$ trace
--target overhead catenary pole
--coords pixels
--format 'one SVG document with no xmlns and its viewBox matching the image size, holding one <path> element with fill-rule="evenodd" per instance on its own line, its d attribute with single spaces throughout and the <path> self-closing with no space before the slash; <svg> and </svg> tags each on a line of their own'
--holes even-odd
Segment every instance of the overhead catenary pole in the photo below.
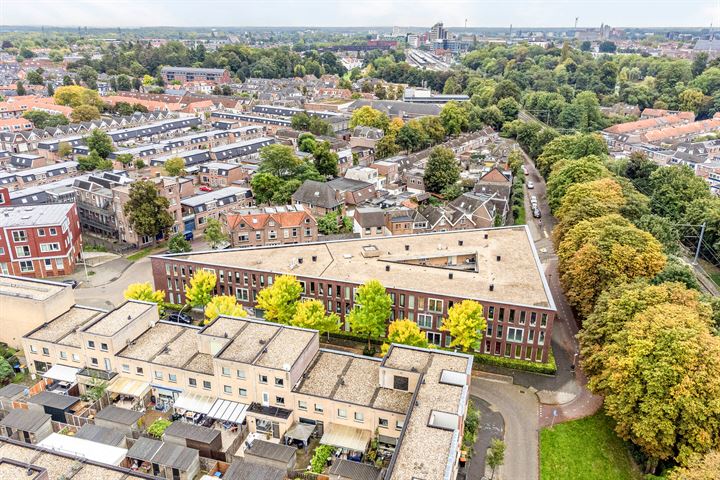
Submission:
<svg viewBox="0 0 720 480">
<path fill-rule="evenodd" d="M 694 258 L 693 265 L 697 265 L 701 247 L 703 239 L 706 226 L 706 222 L 704 222 L 701 226 L 701 231 L 699 237 L 697 246 Z"/>
</svg>

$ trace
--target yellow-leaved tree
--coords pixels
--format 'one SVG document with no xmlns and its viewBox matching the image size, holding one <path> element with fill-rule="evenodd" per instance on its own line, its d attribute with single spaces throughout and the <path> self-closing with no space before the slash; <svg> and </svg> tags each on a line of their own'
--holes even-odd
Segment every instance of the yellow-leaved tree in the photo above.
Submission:
<svg viewBox="0 0 720 480">
<path fill-rule="evenodd" d="M 290 324 L 295 315 L 297 304 L 300 298 L 302 288 L 298 280 L 293 275 L 284 275 L 276 277 L 274 283 L 260 291 L 257 298 L 257 308 L 264 310 L 264 317 L 266 320 L 285 324 Z"/>
<path fill-rule="evenodd" d="M 425 334 L 420 329 L 415 321 L 407 320 L 395 320 L 389 324 L 388 329 L 387 339 L 389 343 L 384 343 L 381 350 L 384 356 L 387 352 L 392 343 L 428 348 L 428 342 Z"/>
<path fill-rule="evenodd" d="M 486 329 L 486 321 L 483 314 L 483 306 L 478 302 L 471 300 L 465 300 L 452 306 L 448 311 L 448 315 L 439 330 L 445 332 L 451 335 L 452 339 L 450 345 L 452 347 L 459 347 L 464 351 L 468 352 L 479 348 L 483 336 Z"/>
<path fill-rule="evenodd" d="M 125 299 L 130 300 L 137 300 L 155 303 L 158 304 L 158 311 L 162 314 L 164 310 L 162 303 L 165 297 L 165 292 L 161 290 L 154 290 L 152 286 L 148 281 L 143 283 L 136 283 L 130 284 L 123 294 Z"/>
<path fill-rule="evenodd" d="M 315 299 L 306 299 L 297 303 L 296 307 L 296 311 L 291 321 L 292 325 L 297 327 L 313 329 L 328 335 L 340 331 L 340 318 L 335 312 L 327 313 L 322 301 Z"/>
<path fill-rule="evenodd" d="M 205 308 L 205 324 L 209 323 L 220 315 L 239 317 L 247 317 L 247 313 L 234 296 L 230 295 L 220 295 L 216 296 L 213 296 Z"/>
<path fill-rule="evenodd" d="M 199 268 L 194 274 L 185 288 L 185 293 L 186 303 L 192 307 L 202 307 L 204 312 L 205 307 L 210 301 L 217 282 L 217 277 L 213 272 Z"/>
</svg>

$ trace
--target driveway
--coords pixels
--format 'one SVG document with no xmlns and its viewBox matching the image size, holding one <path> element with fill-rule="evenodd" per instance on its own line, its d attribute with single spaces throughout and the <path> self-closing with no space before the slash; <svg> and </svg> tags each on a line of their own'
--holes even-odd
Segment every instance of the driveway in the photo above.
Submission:
<svg viewBox="0 0 720 480">
<path fill-rule="evenodd" d="M 153 284 L 150 259 L 146 257 L 135 262 L 130 262 L 123 257 L 91 269 L 95 274 L 86 278 L 83 268 L 78 269 L 73 277 L 83 282 L 75 291 L 76 302 L 81 305 L 103 308 L 111 308 L 120 304 L 124 301 L 123 293 L 131 283 L 146 282 Z"/>
<path fill-rule="evenodd" d="M 539 427 L 538 418 L 539 405 L 537 397 L 532 390 L 492 377 L 474 376 L 471 385 L 471 395 L 486 401 L 491 409 L 498 412 L 504 419 L 506 452 L 504 465 L 500 468 L 501 478 L 507 480 L 537 480 L 539 475 L 539 465 L 538 460 L 539 450 L 538 431 Z M 468 479 L 480 479 L 480 476 L 468 476 Z"/>
<path fill-rule="evenodd" d="M 471 401 L 475 407 L 480 410 L 480 420 L 478 428 L 477 439 L 475 443 L 472 456 L 468 462 L 465 469 L 458 477 L 459 480 L 476 480 L 482 478 L 485 472 L 486 468 L 485 464 L 487 451 L 493 439 L 504 439 L 504 420 L 502 416 L 495 407 L 484 400 L 475 397 L 471 397 Z"/>
</svg>

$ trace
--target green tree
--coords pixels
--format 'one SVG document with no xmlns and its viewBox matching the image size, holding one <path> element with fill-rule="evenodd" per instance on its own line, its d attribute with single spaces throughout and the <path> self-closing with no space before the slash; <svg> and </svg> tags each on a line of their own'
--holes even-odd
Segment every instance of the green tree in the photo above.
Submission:
<svg viewBox="0 0 720 480">
<path fill-rule="evenodd" d="M 444 105 L 440 113 L 440 120 L 444 130 L 448 135 L 455 136 L 468 129 L 469 123 L 469 119 L 467 110 L 457 102 L 451 101 Z"/>
<path fill-rule="evenodd" d="M 115 159 L 121 164 L 125 167 L 127 167 L 132 164 L 133 160 L 133 155 L 128 153 L 124 154 L 118 154 Z"/>
<path fill-rule="evenodd" d="M 698 89 L 694 88 L 688 88 L 683 91 L 679 94 L 678 98 L 680 102 L 680 108 L 685 111 L 689 111 L 693 112 L 697 114 L 700 110 L 701 106 L 705 103 L 705 97 L 702 91 Z"/>
<path fill-rule="evenodd" d="M 693 170 L 687 166 L 669 166 L 656 169 L 651 175 L 649 181 L 651 190 L 650 195 L 650 205 L 653 212 L 661 216 L 665 216 L 677 222 L 681 221 L 689 204 L 698 199 L 710 198 L 709 185 L 700 177 L 694 174 Z"/>
<path fill-rule="evenodd" d="M 507 97 L 502 99 L 498 102 L 497 107 L 502 113 L 504 118 L 504 121 L 508 122 L 517 119 L 520 109 L 520 105 L 516 99 L 512 97 Z"/>
<path fill-rule="evenodd" d="M 653 214 L 647 214 L 642 216 L 635 222 L 637 227 L 652 234 L 663 246 L 665 253 L 670 254 L 677 253 L 679 249 L 680 233 L 674 223 L 668 218 Z"/>
<path fill-rule="evenodd" d="M 31 85 L 42 85 L 44 84 L 44 80 L 42 74 L 37 70 L 29 70 L 26 75 L 26 79 L 29 83 Z"/>
<path fill-rule="evenodd" d="M 202 307 L 203 312 L 212 299 L 217 282 L 217 277 L 213 272 L 203 269 L 198 269 L 194 273 L 189 282 L 185 287 L 185 296 L 187 304 L 194 308 Z"/>
<path fill-rule="evenodd" d="M 98 108 L 92 105 L 80 105 L 73 108 L 73 111 L 71 113 L 71 117 L 72 121 L 77 123 L 89 121 L 101 118 L 100 112 Z"/>
<path fill-rule="evenodd" d="M 26 90 L 22 81 L 18 81 L 16 84 L 16 92 L 18 96 L 23 96 L 27 94 Z"/>
<path fill-rule="evenodd" d="M 172 176 L 179 176 L 185 174 L 185 168 L 186 164 L 184 159 L 180 157 L 174 157 L 167 160 L 164 165 L 164 169 L 167 175 Z"/>
<path fill-rule="evenodd" d="M 499 130 L 505 121 L 505 116 L 498 106 L 493 105 L 482 109 L 478 111 L 478 117 L 482 124 L 489 126 L 497 130 Z M 513 101 L 515 100 L 511 98 L 507 98 L 500 101 L 510 100 Z"/>
<path fill-rule="evenodd" d="M 308 153 L 312 153 L 317 146 L 318 142 L 315 136 L 311 133 L 304 133 L 299 135 L 298 140 L 298 150 L 302 152 Z"/>
<path fill-rule="evenodd" d="M 209 323 L 220 316 L 247 317 L 247 313 L 244 309 L 238 302 L 236 297 L 232 295 L 217 295 L 212 297 L 205 307 L 205 324 Z"/>
<path fill-rule="evenodd" d="M 610 178 L 605 178 L 598 180 L 573 184 L 567 190 L 556 213 L 559 223 L 553 231 L 553 235 L 556 243 L 560 241 L 565 232 L 581 221 L 599 217 L 610 214 L 619 214 L 625 202 L 620 185 L 614 180 Z"/>
<path fill-rule="evenodd" d="M 625 170 L 624 175 L 631 180 L 634 186 L 640 191 L 648 195 L 650 195 L 652 187 L 650 183 L 650 178 L 652 174 L 659 166 L 649 158 L 645 153 L 637 152 L 632 152 L 629 158 Z"/>
<path fill-rule="evenodd" d="M 495 438 L 491 440 L 491 444 L 487 456 L 487 463 L 491 470 L 491 480 L 494 478 L 494 474 L 497 468 L 503 465 L 504 461 L 506 446 L 504 442 L 499 439 Z"/>
<path fill-rule="evenodd" d="M 318 232 L 324 235 L 330 235 L 339 233 L 340 229 L 338 214 L 337 212 L 331 211 L 322 216 L 318 218 L 317 222 L 318 228 Z"/>
<path fill-rule="evenodd" d="M 385 113 L 366 105 L 359 108 L 353 111 L 349 124 L 350 128 L 354 128 L 357 126 L 365 126 L 377 128 L 385 131 L 388 129 L 390 121 L 388 117 Z"/>
<path fill-rule="evenodd" d="M 446 188 L 457 183 L 460 179 L 460 169 L 458 161 L 456 160 L 454 152 L 450 149 L 445 147 L 435 147 L 431 152 L 425 168 L 424 177 L 424 183 L 427 191 L 435 193 L 440 193 Z"/>
<path fill-rule="evenodd" d="M 568 161 L 561 164 L 557 164 L 555 169 L 550 176 L 547 185 L 547 197 L 550 208 L 555 211 L 559 208 L 563 198 L 570 187 L 575 184 L 597 180 L 604 178 L 609 177 L 610 173 L 604 165 L 602 158 L 595 156 L 589 156 L 576 160 Z"/>
<path fill-rule="evenodd" d="M 168 245 L 168 249 L 169 253 L 184 253 L 192 251 L 192 247 L 189 241 L 187 241 L 182 233 L 178 233 L 170 238 Z"/>
<path fill-rule="evenodd" d="M 86 144 L 91 151 L 96 151 L 103 159 L 107 158 L 114 149 L 112 139 L 107 133 L 99 129 L 94 129 L 86 138 Z"/>
<path fill-rule="evenodd" d="M 293 148 L 287 145 L 277 144 L 272 144 L 264 147 L 260 151 L 260 165 L 257 173 L 269 173 L 280 179 L 286 179 L 293 178 L 304 162 L 294 154 Z"/>
<path fill-rule="evenodd" d="M 91 150 L 88 156 L 78 156 L 78 169 L 82 171 L 92 171 L 96 170 L 104 159 L 94 150 Z"/>
<path fill-rule="evenodd" d="M 720 453 L 717 449 L 707 453 L 706 455 L 693 455 L 688 461 L 686 467 L 677 468 L 672 470 L 667 478 L 670 480 L 712 480 L 720 478 Z"/>
<path fill-rule="evenodd" d="M 58 146 L 58 154 L 61 158 L 65 158 L 69 156 L 72 152 L 73 150 L 71 145 L 67 142 L 60 142 Z"/>
<path fill-rule="evenodd" d="M 611 285 L 631 281 L 636 278 L 652 278 L 664 268 L 666 261 L 661 244 L 650 234 L 639 229 L 619 215 L 607 215 L 602 217 L 581 221 L 567 232 L 558 246 L 559 267 L 561 279 L 569 302 L 583 318 L 590 314 L 600 293 Z"/>
<path fill-rule="evenodd" d="M 208 218 L 205 228 L 203 231 L 203 236 L 208 243 L 211 249 L 215 249 L 220 245 L 228 241 L 228 235 L 224 232 L 221 222 L 214 218 Z"/>
<path fill-rule="evenodd" d="M 402 126 L 398 131 L 396 137 L 396 142 L 398 146 L 406 150 L 408 154 L 410 151 L 418 149 L 421 145 L 422 139 L 422 132 L 415 128 L 413 128 L 409 123 Z"/>
<path fill-rule="evenodd" d="M 431 145 L 441 143 L 445 140 L 446 133 L 442 123 L 438 117 L 434 116 L 427 116 L 421 118 L 418 120 L 423 132 L 427 137 Z"/>
<path fill-rule="evenodd" d="M 281 188 L 284 183 L 284 181 L 270 173 L 257 173 L 251 177 L 251 188 L 256 202 L 260 204 L 270 203 L 274 196 Z"/>
<path fill-rule="evenodd" d="M 700 290 L 700 285 L 692 268 L 679 258 L 673 256 L 668 257 L 668 261 L 662 271 L 657 274 L 652 280 L 652 284 L 659 284 L 672 282 L 684 284 L 689 289 Z"/>
<path fill-rule="evenodd" d="M 283 275 L 275 278 L 273 283 L 260 291 L 257 298 L 257 308 L 265 311 L 263 316 L 266 320 L 283 324 L 291 324 L 292 321 L 297 311 L 297 305 L 303 292 L 300 282 L 293 275 Z"/>
<path fill-rule="evenodd" d="M 574 135 L 565 135 L 557 137 L 548 142 L 542 149 L 542 153 L 537 158 L 536 165 L 543 177 L 547 179 L 555 164 L 563 160 L 569 160 L 578 159 L 588 156 L 602 156 L 608 154 L 607 145 L 603 138 L 596 134 L 578 134 Z M 521 140 L 519 132 L 518 139 L 522 146 L 525 140 Z"/>
<path fill-rule="evenodd" d="M 325 333 L 329 336 L 330 333 L 336 333 L 340 331 L 341 323 L 339 316 L 335 312 L 326 313 L 324 305 L 322 301 L 315 299 L 305 299 L 296 303 L 296 310 L 290 324 L 297 327 L 318 330 L 321 334 Z"/>
<path fill-rule="evenodd" d="M 35 127 L 35 128 L 42 129 L 49 127 L 55 127 L 68 124 L 69 120 L 62 114 L 50 114 L 46 112 L 38 110 L 33 110 L 24 112 L 23 117 L 31 121 Z"/>
<path fill-rule="evenodd" d="M 616 421 L 615 431 L 620 437 L 637 445 L 648 458 L 647 470 L 653 473 L 659 460 L 672 459 L 681 464 L 688 462 L 694 453 L 704 453 L 716 446 L 720 434 L 720 338 L 711 335 L 706 322 L 701 319 L 697 311 L 680 305 L 664 304 L 650 307 L 632 317 L 603 349 L 600 358 L 603 368 L 599 374 L 590 378 L 589 387 L 593 392 L 603 395 L 606 413 Z"/>
<path fill-rule="evenodd" d="M 338 168 L 339 158 L 337 154 L 331 150 L 330 142 L 325 141 L 317 144 L 316 145 L 312 153 L 313 158 L 313 162 L 317 171 L 322 175 L 329 177 L 335 177 L 338 173 Z"/>
<path fill-rule="evenodd" d="M 375 158 L 380 159 L 387 158 L 396 155 L 400 151 L 400 147 L 396 144 L 396 136 L 391 134 L 386 135 L 377 142 L 375 146 Z"/>
<path fill-rule="evenodd" d="M 123 207 L 124 213 L 128 220 L 133 231 L 139 236 L 149 236 L 156 244 L 158 236 L 165 235 L 168 229 L 173 226 L 174 220 L 168 211 L 169 205 L 169 200 L 159 194 L 155 183 L 148 180 L 139 180 L 130 185 L 129 199 Z"/>
<path fill-rule="evenodd" d="M 468 352 L 479 348 L 485 331 L 487 327 L 483 312 L 483 308 L 481 304 L 472 300 L 465 300 L 455 304 L 448 309 L 448 315 L 439 330 L 448 333 L 452 338 L 450 345 L 452 347 L 459 347 L 464 351 Z"/>
<path fill-rule="evenodd" d="M 5 384 L 9 382 L 14 377 L 15 373 L 13 368 L 5 357 L 0 357 L 0 384 Z"/>
<path fill-rule="evenodd" d="M 368 344 L 368 352 L 371 348 L 370 339 L 373 337 L 378 338 L 384 336 L 387 321 L 390 317 L 392 310 L 392 300 L 390 296 L 386 291 L 384 286 L 378 280 L 370 280 L 358 288 L 354 307 L 348 316 L 348 320 L 353 333 L 367 338 Z"/>
</svg>

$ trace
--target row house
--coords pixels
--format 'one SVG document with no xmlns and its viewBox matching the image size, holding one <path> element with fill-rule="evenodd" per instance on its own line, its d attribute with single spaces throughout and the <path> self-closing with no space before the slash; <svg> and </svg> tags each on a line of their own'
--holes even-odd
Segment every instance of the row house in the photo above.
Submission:
<svg viewBox="0 0 720 480">
<path fill-rule="evenodd" d="M 211 154 L 214 160 L 220 162 L 232 161 L 234 163 L 259 163 L 260 150 L 264 147 L 275 143 L 275 139 L 270 137 L 263 136 L 228 144 L 211 150 Z"/>
<path fill-rule="evenodd" d="M 232 185 L 242 183 L 249 184 L 249 172 L 240 165 L 220 162 L 207 162 L 200 166 L 198 175 L 200 184 L 212 187 L 227 187 Z"/>
<path fill-rule="evenodd" d="M 216 111 L 211 113 L 211 121 L 230 121 L 239 126 L 255 126 L 264 127 L 269 135 L 273 135 L 277 130 L 291 128 L 291 121 L 284 118 L 265 117 L 257 115 L 242 113 L 234 113 L 223 111 Z"/>
<path fill-rule="evenodd" d="M 203 232 L 209 218 L 219 220 L 221 215 L 236 208 L 243 207 L 247 207 L 253 205 L 252 193 L 249 188 L 244 188 L 232 186 L 186 198 L 181 201 L 182 210 L 183 232 L 186 237 L 191 238 Z"/>
<path fill-rule="evenodd" d="M 100 172 L 77 178 L 72 186 L 74 190 L 74 200 L 77 205 L 80 220 L 83 231 L 113 239 L 119 239 L 119 228 L 116 213 L 118 206 L 114 205 L 115 196 L 112 188 L 130 184 L 133 180 L 127 176 L 127 173 Z"/>
<path fill-rule="evenodd" d="M 289 205 L 237 210 L 233 210 L 221 215 L 221 221 L 225 231 L 229 237 L 231 247 L 250 247 L 304 243 L 317 241 L 318 237 L 317 223 L 313 216 L 301 206 Z"/>
<path fill-rule="evenodd" d="M 226 69 L 204 68 L 178 67 L 164 66 L 161 70 L 161 74 L 165 83 L 171 83 L 177 81 L 182 83 L 199 81 L 216 83 L 221 84 L 227 84 L 231 82 L 230 72 Z"/>
<path fill-rule="evenodd" d="M 29 187 L 43 185 L 58 180 L 66 178 L 73 177 L 78 175 L 78 162 L 72 161 L 58 163 L 36 168 L 21 170 L 16 172 L 0 174 L 0 187 L 5 187 L 12 191 Z"/>
<path fill-rule="evenodd" d="M 415 209 L 403 207 L 382 208 L 370 206 L 360 206 L 355 209 L 353 218 L 354 226 L 354 232 L 359 234 L 361 238 L 381 237 L 391 235 L 402 235 L 424 233 L 430 231 L 428 227 L 428 220 L 420 212 Z"/>
</svg>

